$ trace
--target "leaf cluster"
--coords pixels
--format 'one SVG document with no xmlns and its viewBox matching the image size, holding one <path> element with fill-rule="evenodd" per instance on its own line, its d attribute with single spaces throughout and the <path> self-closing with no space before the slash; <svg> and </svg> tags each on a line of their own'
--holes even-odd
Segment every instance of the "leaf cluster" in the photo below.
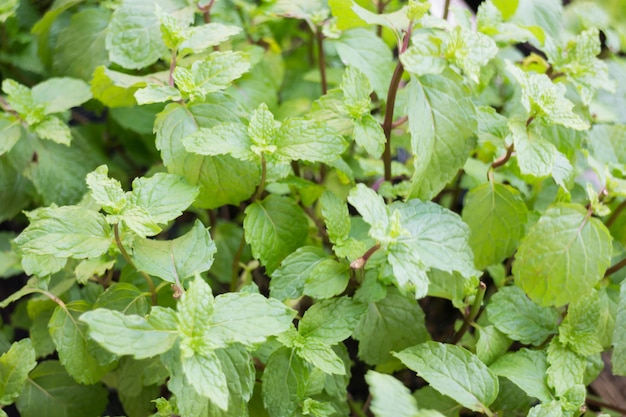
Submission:
<svg viewBox="0 0 626 417">
<path fill-rule="evenodd" d="M 0 332 L 0 415 L 67 417 L 123 414 L 130 417 L 271 417 L 583 416 L 626 412 L 589 388 L 602 372 L 626 376 L 626 16 L 622 1 L 486 0 L 473 12 L 426 0 L 275 0 L 259 2 L 248 0 L 59 0 L 39 7 L 27 0 L 4 0 L 0 5 L 0 281 L 2 289 Z"/>
</svg>

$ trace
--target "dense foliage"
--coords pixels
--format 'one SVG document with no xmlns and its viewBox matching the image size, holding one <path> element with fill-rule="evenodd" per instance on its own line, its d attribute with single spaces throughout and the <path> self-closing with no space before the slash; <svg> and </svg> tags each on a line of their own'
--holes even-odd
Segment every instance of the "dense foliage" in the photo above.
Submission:
<svg viewBox="0 0 626 417">
<path fill-rule="evenodd" d="M 0 349 L 0 415 L 64 417 L 111 415 L 144 416 L 317 416 L 432 417 L 477 413 L 489 416 L 573 416 L 615 413 L 588 388 L 610 361 L 614 375 L 626 375 L 626 12 L 624 1 L 498 0 L 483 1 L 476 13 L 445 5 L 442 14 L 425 0 L 58 0 L 54 1 L 6 0 L 0 1 L 0 222 L 0 274 L 3 291 Z"/>
</svg>

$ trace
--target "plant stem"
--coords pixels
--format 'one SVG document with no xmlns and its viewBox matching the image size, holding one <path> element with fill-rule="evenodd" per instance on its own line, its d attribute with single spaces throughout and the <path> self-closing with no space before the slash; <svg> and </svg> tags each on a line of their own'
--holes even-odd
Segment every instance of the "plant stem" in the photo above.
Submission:
<svg viewBox="0 0 626 417">
<path fill-rule="evenodd" d="M 231 276 L 230 288 L 230 292 L 236 292 L 237 290 L 239 275 L 238 276 L 239 266 L 240 260 L 244 250 L 245 246 L 245 231 L 242 235 L 239 246 L 235 255 L 233 259 L 232 265 Z"/>
<path fill-rule="evenodd" d="M 356 259 L 350 263 L 350 267 L 353 269 L 359 269 L 365 266 L 365 265 L 370 257 L 381 247 L 379 243 L 377 243 L 377 244 L 368 249 L 362 256 Z"/>
<path fill-rule="evenodd" d="M 261 154 L 261 181 L 258 187 L 254 197 L 254 201 L 259 200 L 261 199 L 265 186 L 267 171 L 267 163 L 264 154 Z"/>
<path fill-rule="evenodd" d="M 459 330 L 454 336 L 451 344 L 457 344 L 468 330 L 471 324 L 476 318 L 480 311 L 486 290 L 486 284 L 481 281 L 473 303 L 469 313 L 466 317 L 462 326 Z"/>
<path fill-rule="evenodd" d="M 326 95 L 328 87 L 327 84 L 326 70 L 325 55 L 323 45 L 323 41 L 324 37 L 320 26 L 315 29 L 314 35 L 316 39 L 318 50 L 318 59 L 319 69 L 321 80 L 321 87 L 322 95 Z"/>
<path fill-rule="evenodd" d="M 238 275 L 240 259 L 243 253 L 245 246 L 245 233 L 242 235 L 238 249 L 233 259 L 232 266 L 230 289 L 231 292 L 235 292 L 237 289 L 239 275 Z M 253 202 L 261 199 L 262 198 L 265 186 L 267 171 L 267 163 L 264 155 L 262 152 L 261 157 L 261 180 L 256 192 L 252 199 Z"/>
<path fill-rule="evenodd" d="M 404 72 L 404 68 L 402 63 L 399 58 L 391 80 L 387 97 L 385 115 L 383 123 L 383 130 L 386 139 L 384 151 L 382 156 L 384 165 L 384 175 L 385 181 L 391 181 L 392 177 L 391 170 L 391 133 L 393 126 L 393 115 L 397 91 Z M 399 52 L 399 55 L 406 51 L 410 40 L 412 28 L 412 22 L 411 22 L 404 38 L 403 43 Z"/>
<path fill-rule="evenodd" d="M 448 18 L 449 13 L 449 9 L 451 1 L 450 0 L 446 0 L 444 5 L 443 18 L 445 20 L 449 19 Z"/>
<path fill-rule="evenodd" d="M 120 238 L 119 231 L 119 224 L 114 224 L 114 233 L 115 239 L 117 246 L 127 263 L 140 273 L 144 278 L 147 283 L 150 290 L 151 296 L 152 305 L 157 305 L 157 295 L 153 281 L 149 275 L 143 271 L 139 271 L 133 262 L 123 245 Z M 182 285 L 181 288 L 182 291 Z"/>
<path fill-rule="evenodd" d="M 363 411 L 358 402 L 355 401 L 349 396 L 347 401 L 351 411 L 351 416 L 356 417 L 367 417 L 367 414 Z"/>
<path fill-rule="evenodd" d="M 626 209 L 626 200 L 624 200 L 611 214 L 609 218 L 604 225 L 608 228 L 610 228 L 617 219 L 622 212 Z"/>
<path fill-rule="evenodd" d="M 209 4 L 203 7 L 197 6 L 199 10 L 203 13 L 203 19 L 205 23 L 209 24 L 211 19 L 210 16 L 210 11 L 215 1 L 216 0 L 211 0 Z"/>
<path fill-rule="evenodd" d="M 170 87 L 175 87 L 173 73 L 176 67 L 176 63 L 177 55 L 175 50 L 172 50 L 172 54 L 171 59 L 169 71 L 169 77 L 168 82 Z"/>
<path fill-rule="evenodd" d="M 621 261 L 607 269 L 603 277 L 607 277 L 615 273 L 626 266 L 626 258 L 625 258 L 621 260 Z"/>
<path fill-rule="evenodd" d="M 501 166 L 502 166 L 508 162 L 511 157 L 514 150 L 514 145 L 512 144 L 506 148 L 506 154 L 502 156 L 495 160 L 491 165 L 492 168 L 495 169 Z"/>
<path fill-rule="evenodd" d="M 609 404 L 600 400 L 593 399 L 591 398 L 587 398 L 585 402 L 588 404 L 596 406 L 602 408 L 611 409 L 609 410 L 615 411 L 623 415 L 626 415 L 626 409 L 618 406 L 616 405 Z"/>
</svg>

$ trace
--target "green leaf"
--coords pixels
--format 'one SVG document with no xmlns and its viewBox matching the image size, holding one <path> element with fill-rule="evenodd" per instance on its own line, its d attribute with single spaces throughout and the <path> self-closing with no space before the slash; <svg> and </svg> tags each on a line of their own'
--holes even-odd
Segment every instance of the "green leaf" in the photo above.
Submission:
<svg viewBox="0 0 626 417">
<path fill-rule="evenodd" d="M 204 227 L 200 221 L 196 220 L 192 229 L 184 235 L 172 240 L 167 241 L 147 239 L 139 239 L 134 242 L 132 258 L 138 270 L 143 271 L 151 275 L 159 277 L 171 283 L 176 283 L 196 274 L 204 272 L 210 269 L 216 249 L 215 244 L 212 240 L 208 228 Z"/>
<path fill-rule="evenodd" d="M 378 417 L 414 417 L 418 415 L 418 409 L 417 402 L 410 392 L 408 388 L 393 376 L 379 373 L 370 369 L 366 374 L 365 378 L 370 388 L 370 392 L 372 396 L 371 409 L 374 414 Z"/>
<path fill-rule="evenodd" d="M 374 117 L 369 114 L 365 114 L 359 119 L 354 119 L 354 131 L 353 135 L 357 144 L 361 146 L 374 158 L 379 158 L 382 154 L 386 140 L 386 138 L 379 122 L 374 119 Z"/>
<path fill-rule="evenodd" d="M 288 162 L 292 160 L 301 160 L 311 162 L 324 162 L 328 163 L 338 158 L 348 145 L 338 131 L 322 122 L 311 120 L 296 118 L 286 120 L 278 131 L 274 141 L 277 150 L 271 156 L 281 162 Z"/>
<path fill-rule="evenodd" d="M 240 161 L 229 156 L 205 156 L 195 155 L 186 151 L 183 144 L 183 139 L 201 128 L 208 128 L 222 122 L 239 122 L 240 109 L 225 96 L 215 94 L 202 103 L 184 107 L 178 103 L 170 104 L 158 115 L 155 123 L 156 141 L 157 148 L 161 150 L 162 159 L 169 172 L 184 176 L 190 184 L 200 186 L 200 192 L 194 205 L 201 208 L 214 208 L 229 204 L 237 204 L 253 195 L 260 178 L 260 170 L 256 163 Z"/>
<path fill-rule="evenodd" d="M 193 202 L 197 196 L 199 191 L 197 186 L 190 185 L 182 176 L 164 173 L 156 173 L 151 178 L 140 177 L 135 179 L 132 184 L 133 189 L 130 199 L 131 202 L 147 210 L 152 218 L 155 222 L 164 224 L 182 215 L 183 210 L 187 209 Z"/>
<path fill-rule="evenodd" d="M 7 1 L 3 3 L 0 7 L 0 22 L 4 23 L 7 19 L 11 17 L 15 14 L 19 4 L 19 0 L 7 0 Z"/>
<path fill-rule="evenodd" d="M 101 384 L 87 386 L 79 384 L 68 375 L 58 361 L 49 360 L 42 362 L 30 373 L 26 384 L 20 396 L 15 403 L 22 417 L 32 417 L 41 416 L 44 409 L 47 417 L 60 417 L 93 416 L 100 415 L 104 412 L 107 402 L 108 390 Z"/>
<path fill-rule="evenodd" d="M 111 107 L 130 107 L 137 104 L 134 94 L 138 89 L 146 86 L 151 80 L 146 77 L 135 76 L 112 70 L 99 65 L 94 71 L 91 83 L 91 87 L 94 97 L 105 105 Z"/>
<path fill-rule="evenodd" d="M 341 359 L 328 344 L 315 338 L 305 338 L 302 346 L 299 346 L 296 353 L 312 365 L 327 374 L 334 374 L 345 375 L 346 371 L 344 362 Z"/>
<path fill-rule="evenodd" d="M 519 246 L 513 266 L 513 273 L 516 283 L 536 302 L 542 305 L 551 305 L 560 306 L 576 300 L 588 293 L 591 289 L 603 276 L 610 263 L 611 253 L 611 237 L 607 229 L 598 219 L 590 218 L 587 211 L 582 206 L 571 204 L 558 204 L 549 208 L 538 221 L 528 232 Z M 545 236 L 552 236 L 547 240 Z"/>
<path fill-rule="evenodd" d="M 314 267 L 305 280 L 304 287 L 304 294 L 314 298 L 323 299 L 330 298 L 340 294 L 345 290 L 350 278 L 349 272 L 349 264 L 339 262 L 332 259 L 325 259 Z"/>
<path fill-rule="evenodd" d="M 121 184 L 118 180 L 108 177 L 108 167 L 105 165 L 101 165 L 97 169 L 86 176 L 86 181 L 87 185 L 91 191 L 91 197 L 107 212 L 111 214 L 116 214 L 121 212 L 127 203 L 127 197 L 122 188 Z"/>
<path fill-rule="evenodd" d="M 528 210 L 518 191 L 509 186 L 490 182 L 481 185 L 471 190 L 466 197 L 462 215 L 463 221 L 469 225 L 471 232 L 469 243 L 475 256 L 474 261 L 477 269 L 482 270 L 491 265 L 499 263 L 513 254 L 519 242 L 524 235 L 527 218 Z"/>
<path fill-rule="evenodd" d="M 87 325 L 79 320 L 80 316 L 91 308 L 85 301 L 75 301 L 65 305 L 65 309 L 60 306 L 56 308 L 50 320 L 48 327 L 57 350 L 60 361 L 68 373 L 78 382 L 84 384 L 95 384 L 105 375 L 114 368 L 116 357 L 100 347 L 87 337 Z"/>
<path fill-rule="evenodd" d="M 412 150 L 415 157 L 414 163 L 415 171 L 412 178 L 412 186 L 408 197 L 430 200 L 440 192 L 456 175 L 463 166 L 475 144 L 477 127 L 476 112 L 467 87 L 463 85 L 461 77 L 449 69 L 438 75 L 427 75 L 420 77 L 413 77 L 407 87 L 409 96 L 408 115 Z"/>
<path fill-rule="evenodd" d="M 321 212 L 324 219 L 330 240 L 336 245 L 340 244 L 347 239 L 351 228 L 349 212 L 347 205 L 343 200 L 336 196 L 333 192 L 327 190 L 320 196 Z"/>
<path fill-rule="evenodd" d="M 72 146 L 59 145 L 48 140 L 41 140 L 31 136 L 29 145 L 26 151 L 30 154 L 28 164 L 22 172 L 25 177 L 29 179 L 42 199 L 44 204 L 49 205 L 53 203 L 60 205 L 70 205 L 78 203 L 88 190 L 85 181 L 85 176 L 104 162 L 99 149 L 84 136 L 77 131 L 73 131 Z M 29 160 L 36 154 L 36 161 Z M 23 143 L 19 143 L 15 146 L 19 146 Z"/>
<path fill-rule="evenodd" d="M 546 35 L 554 40 L 558 40 L 562 27 L 562 20 L 563 11 L 562 2 L 552 0 L 548 1 L 536 0 L 519 1 L 515 12 L 511 18 L 512 22 L 517 22 L 527 26 L 536 25 L 542 32 L 545 31 Z M 502 14 L 510 14 L 511 10 L 507 10 Z M 502 6 L 500 6 L 501 10 L 505 10 Z"/>
<path fill-rule="evenodd" d="M 468 244 L 470 230 L 457 214 L 431 202 L 424 202 L 417 200 L 410 200 L 403 204 L 396 203 L 392 208 L 397 208 L 404 226 L 411 236 L 404 241 L 414 250 L 418 252 L 420 257 L 428 267 L 450 272 L 457 271 L 467 278 L 474 276 L 476 272 L 473 267 L 473 256 Z"/>
<path fill-rule="evenodd" d="M 270 195 L 261 201 L 256 201 L 245 209 L 244 227 L 246 240 L 251 246 L 253 255 L 264 264 L 269 273 L 275 270 L 284 258 L 302 245 L 308 233 L 308 222 L 301 208 L 296 205 L 294 201 L 289 198 L 276 195 Z"/>
<path fill-rule="evenodd" d="M 458 26 L 451 31 L 444 47 L 443 55 L 453 63 L 462 69 L 468 77 L 468 78 L 478 84 L 481 71 L 481 68 L 486 67 L 490 60 L 496 56 L 498 49 L 495 42 L 489 37 L 481 33 Z"/>
<path fill-rule="evenodd" d="M 506 67 L 507 71 L 513 76 L 521 87 L 522 93 L 521 102 L 527 112 L 529 118 L 541 117 L 546 119 L 549 123 L 558 124 L 578 130 L 584 130 L 589 129 L 589 123 L 584 120 L 572 110 L 574 106 L 572 102 L 565 98 L 566 89 L 563 84 L 554 84 L 547 75 L 543 74 L 526 73 L 508 61 L 507 60 Z"/>
<path fill-rule="evenodd" d="M 35 103 L 44 105 L 46 114 L 58 113 L 80 105 L 92 98 L 92 94 L 89 86 L 84 80 L 66 77 L 61 78 L 50 78 L 36 85 L 32 89 L 32 96 Z"/>
<path fill-rule="evenodd" d="M 343 32 L 340 38 L 332 42 L 344 64 L 357 68 L 366 75 L 378 97 L 386 97 L 387 91 L 393 70 L 394 64 L 390 50 L 384 42 L 371 31 L 361 28 L 355 28 Z"/>
<path fill-rule="evenodd" d="M 268 299 L 259 294 L 245 293 L 226 293 L 216 297 L 213 307 L 213 312 L 210 317 L 204 337 L 215 343 L 225 344 L 238 343 L 248 346 L 263 342 L 270 336 L 277 335 L 288 329 L 296 312 L 275 299 Z"/>
<path fill-rule="evenodd" d="M 434 388 L 442 394 L 452 397 L 460 404 L 474 411 L 489 413 L 489 405 L 496 399 L 498 392 L 498 378 L 474 355 L 465 349 L 458 346 L 434 342 L 427 342 L 408 348 L 393 354 L 407 366 L 423 378 Z"/>
<path fill-rule="evenodd" d="M 587 362 L 586 358 L 580 356 L 564 345 L 555 337 L 548 346 L 547 351 L 547 356 L 548 368 L 546 373 L 549 386 L 553 388 L 557 397 L 561 397 L 572 387 L 583 384 Z"/>
<path fill-rule="evenodd" d="M 150 85 L 137 90 L 134 95 L 138 105 L 142 105 L 154 103 L 162 103 L 170 101 L 178 101 L 182 99 L 180 92 L 176 88 L 168 86 Z"/>
<path fill-rule="evenodd" d="M 601 43 L 599 31 L 596 27 L 585 30 L 574 39 L 569 42 L 565 48 L 559 49 L 556 55 L 550 58 L 554 63 L 554 70 L 565 74 L 570 81 L 576 86 L 583 99 L 583 103 L 589 104 L 596 90 L 601 89 L 611 92 L 615 92 L 616 86 L 615 81 L 609 78 L 608 68 L 605 62 L 597 58 L 601 51 Z"/>
<path fill-rule="evenodd" d="M 533 350 L 524 348 L 515 352 L 510 352 L 501 357 L 488 367 L 497 375 L 509 379 L 530 396 L 538 399 L 542 402 L 546 403 L 552 401 L 553 397 L 547 385 L 546 380 L 547 364 L 545 351 Z"/>
<path fill-rule="evenodd" d="M 176 312 L 168 308 L 153 307 L 147 318 L 136 315 L 125 315 L 121 312 L 105 309 L 98 309 L 86 312 L 80 317 L 80 321 L 87 323 L 89 327 L 89 336 L 106 349 L 118 355 L 131 355 L 137 359 L 147 358 L 161 354 L 169 350 L 179 336 Z"/>
<path fill-rule="evenodd" d="M 201 355 L 195 354 L 188 357 L 184 356 L 181 358 L 183 371 L 187 379 L 195 390 L 199 394 L 208 398 L 225 412 L 228 408 L 229 393 L 226 376 L 223 371 L 218 357 L 214 352 L 208 351 Z"/>
<path fill-rule="evenodd" d="M 5 79 L 2 83 L 2 89 L 7 95 L 7 101 L 12 109 L 18 113 L 24 120 L 27 124 L 32 125 L 39 123 L 44 119 L 46 112 L 45 103 L 39 103 L 35 102 L 31 90 L 27 87 L 11 79 Z"/>
<path fill-rule="evenodd" d="M 330 345 L 338 343 L 349 337 L 365 312 L 367 306 L 354 301 L 347 297 L 341 297 L 322 301 L 315 304 L 308 309 L 299 323 L 298 330 L 300 335 L 307 339 L 314 339 Z"/>
<path fill-rule="evenodd" d="M 13 217 L 26 207 L 31 198 L 29 193 L 33 187 L 29 180 L 18 170 L 14 168 L 11 162 L 11 152 L 6 156 L 0 156 L 0 201 L 4 201 L 0 206 L 0 221 L 4 221 Z"/>
<path fill-rule="evenodd" d="M 220 51 L 211 53 L 208 58 L 204 60 L 196 61 L 192 64 L 191 69 L 177 66 L 173 74 L 174 80 L 178 88 L 184 96 L 189 97 L 190 101 L 203 100 L 209 94 L 223 90 L 233 82 L 250 69 L 250 62 L 248 56 L 241 52 L 226 51 L 221 53 Z"/>
<path fill-rule="evenodd" d="M 366 75 L 355 67 L 348 66 L 343 73 L 342 80 L 340 86 L 344 96 L 344 104 L 350 116 L 354 119 L 359 119 L 365 114 L 370 114 L 370 95 L 372 91 L 371 85 Z"/>
<path fill-rule="evenodd" d="M 306 388 L 310 373 L 308 366 L 299 356 L 293 353 L 291 349 L 283 347 L 274 352 L 270 357 L 266 365 L 262 378 L 263 402 L 266 409 L 271 417 L 286 416 L 292 415 L 297 408 L 300 401 L 304 400 L 306 392 Z"/>
<path fill-rule="evenodd" d="M 252 396 L 255 385 L 256 372 L 252 356 L 248 352 L 244 346 L 234 344 L 225 349 L 217 349 L 215 352 L 220 360 L 222 369 L 227 378 L 231 401 L 234 400 L 247 403 Z"/>
<path fill-rule="evenodd" d="M 31 127 L 31 129 L 36 135 L 42 139 L 46 139 L 63 145 L 69 146 L 72 138 L 71 132 L 68 126 L 60 119 L 54 116 L 47 116 L 39 123 Z"/>
<path fill-rule="evenodd" d="M 614 374 L 619 375 L 626 376 L 626 280 L 623 280 L 620 286 L 619 300 L 615 320 L 615 327 L 613 335 L 613 349 L 611 361 Z"/>
<path fill-rule="evenodd" d="M 189 28 L 186 39 L 182 41 L 178 48 L 181 55 L 184 55 L 192 53 L 200 53 L 205 51 L 211 47 L 217 45 L 242 32 L 240 27 L 218 23 L 212 22 L 210 23 Z"/>
<path fill-rule="evenodd" d="M 96 8 L 88 8 L 80 11 L 72 15 L 70 22 L 59 34 L 53 57 L 53 69 L 55 73 L 90 81 L 95 69 L 102 65 L 106 66 L 109 64 L 108 55 L 105 45 L 105 41 L 108 30 L 111 14 L 108 10 Z"/>
<path fill-rule="evenodd" d="M 407 71 L 416 76 L 420 76 L 428 74 L 440 74 L 447 67 L 447 63 L 444 57 L 442 56 L 441 43 L 440 39 L 430 34 L 418 32 L 412 35 L 412 42 L 408 49 L 400 55 L 400 60 Z"/>
<path fill-rule="evenodd" d="M 599 291 L 594 291 L 576 300 L 569 305 L 566 316 L 563 320 L 559 327 L 559 341 L 581 356 L 588 356 L 602 352 L 604 348 L 601 337 L 604 330 L 602 313 L 602 303 Z"/>
<path fill-rule="evenodd" d="M 221 123 L 209 129 L 203 128 L 184 138 L 183 143 L 187 151 L 201 155 L 223 155 L 227 154 L 239 160 L 254 160 L 258 158 L 252 149 L 252 143 L 245 127 L 239 123 Z"/>
<path fill-rule="evenodd" d="M 137 69 L 145 67 L 153 63 L 163 56 L 167 51 L 161 36 L 160 22 L 156 15 L 154 3 L 146 3 L 140 0 L 126 0 L 113 13 L 106 38 L 106 47 L 109 52 L 109 57 L 111 61 L 125 68 L 132 69 Z M 187 5 L 182 1 L 161 1 L 155 2 L 162 8 L 164 13 L 172 13 L 178 11 Z M 190 22 L 191 13 L 186 13 L 184 20 Z"/>
<path fill-rule="evenodd" d="M 36 358 L 36 354 L 30 339 L 23 339 L 12 344 L 9 350 L 0 357 L 0 405 L 5 406 L 13 403 L 21 393 L 30 372 L 37 365 Z"/>
<path fill-rule="evenodd" d="M 520 288 L 513 286 L 506 286 L 493 295 L 486 308 L 489 320 L 495 325 L 497 329 L 513 340 L 517 340 L 524 344 L 540 345 L 550 336 L 556 333 L 560 318 L 559 314 L 555 309 L 541 306 L 528 299 Z"/>
<path fill-rule="evenodd" d="M 167 387 L 174 396 L 174 401 L 169 400 L 176 405 L 176 412 L 181 415 L 198 416 L 203 416 L 207 415 L 210 404 L 208 398 L 198 394 L 186 377 L 183 369 L 181 352 L 176 342 L 172 348 L 161 356 L 162 363 L 166 366 L 169 376 Z M 170 413 L 175 410 L 169 410 Z"/>
<path fill-rule="evenodd" d="M 513 136 L 513 141 L 515 148 L 519 166 L 522 173 L 534 176 L 538 178 L 543 178 L 552 175 L 556 183 L 560 185 L 563 189 L 568 190 L 568 186 L 564 182 L 572 177 L 573 169 L 568 159 L 562 154 L 558 150 L 554 144 L 548 141 L 545 137 L 545 133 L 541 128 L 542 126 L 534 123 L 527 127 L 523 121 L 510 121 L 509 126 Z"/>
<path fill-rule="evenodd" d="M 385 363 L 392 359 L 391 352 L 396 351 L 427 341 L 430 337 L 425 327 L 424 313 L 415 299 L 401 294 L 395 289 L 389 287 L 386 297 L 376 302 L 370 302 L 366 314 L 362 316 L 360 321 L 354 331 L 353 337 L 359 341 L 358 356 L 368 364 L 373 365 Z"/>
<path fill-rule="evenodd" d="M 351 190 L 348 198 L 348 202 L 359 211 L 364 221 L 371 226 L 369 233 L 370 236 L 378 241 L 382 241 L 388 243 L 392 238 L 388 236 L 391 234 L 390 213 L 381 196 L 364 184 L 360 183 Z"/>
<path fill-rule="evenodd" d="M 3 141 L 0 145 L 0 156 L 10 151 L 18 140 L 22 137 L 22 130 L 20 126 L 19 119 L 9 116 L 5 114 L 0 114 L 0 132 L 3 138 Z"/>
<path fill-rule="evenodd" d="M 477 336 L 476 347 L 476 355 L 482 362 L 489 366 L 497 359 L 506 353 L 509 349 L 512 343 L 511 339 L 501 332 L 494 325 L 484 326 L 476 327 Z"/>
<path fill-rule="evenodd" d="M 305 283 L 308 278 L 316 266 L 328 257 L 325 251 L 321 248 L 310 246 L 303 246 L 294 251 L 283 260 L 280 266 L 271 274 L 270 287 L 270 295 L 274 298 L 281 300 L 296 299 L 303 295 Z"/>
<path fill-rule="evenodd" d="M 98 257 L 108 250 L 113 238 L 111 228 L 106 222 L 105 217 L 96 212 L 87 210 L 77 206 L 66 206 L 62 207 L 45 207 L 29 213 L 30 225 L 16 238 L 15 242 L 21 252 L 25 254 L 44 255 L 53 255 L 60 258 L 65 257 L 72 257 L 81 259 L 91 257 Z"/>
<path fill-rule="evenodd" d="M 128 315 L 138 315 L 142 316 L 148 313 L 149 307 L 149 293 L 141 290 L 134 285 L 126 282 L 116 282 L 99 295 L 93 307 L 94 310 L 100 308 L 118 311 Z"/>
</svg>

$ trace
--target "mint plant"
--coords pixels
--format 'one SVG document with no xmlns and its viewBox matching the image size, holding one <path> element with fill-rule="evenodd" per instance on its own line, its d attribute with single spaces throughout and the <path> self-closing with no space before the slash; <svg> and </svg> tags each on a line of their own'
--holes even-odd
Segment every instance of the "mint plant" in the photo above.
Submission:
<svg viewBox="0 0 626 417">
<path fill-rule="evenodd" d="M 440 16 L 429 1 L 277 0 L 258 2 L 247 0 L 56 0 L 50 5 L 22 0 L 4 0 L 0 6 L 0 276 L 2 280 L 0 335 L 0 415 L 67 417 L 113 415 L 134 417 L 455 416 L 612 416 L 626 411 L 593 388 L 599 377 L 626 375 L 626 60 L 626 15 L 621 1 L 484 0 L 474 12 L 445 4 Z"/>
</svg>

